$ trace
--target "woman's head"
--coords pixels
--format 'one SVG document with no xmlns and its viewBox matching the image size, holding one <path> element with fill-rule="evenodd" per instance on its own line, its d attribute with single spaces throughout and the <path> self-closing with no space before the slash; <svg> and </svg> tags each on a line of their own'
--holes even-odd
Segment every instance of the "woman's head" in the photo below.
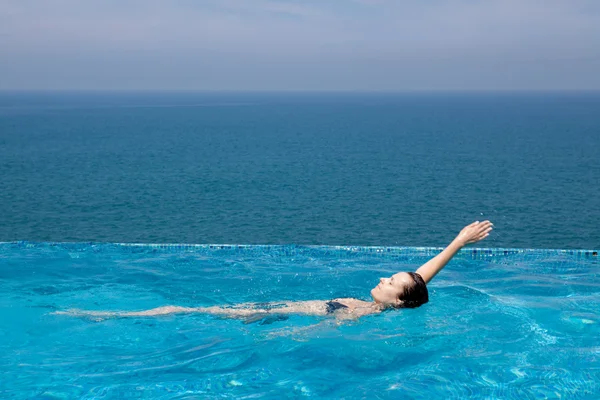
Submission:
<svg viewBox="0 0 600 400">
<path fill-rule="evenodd" d="M 428 302 L 428 293 L 426 285 L 423 279 L 419 274 L 412 272 L 401 272 L 391 276 L 390 278 L 381 278 L 379 284 L 371 290 L 371 295 L 376 303 L 397 308 L 412 308 L 417 307 Z"/>
</svg>

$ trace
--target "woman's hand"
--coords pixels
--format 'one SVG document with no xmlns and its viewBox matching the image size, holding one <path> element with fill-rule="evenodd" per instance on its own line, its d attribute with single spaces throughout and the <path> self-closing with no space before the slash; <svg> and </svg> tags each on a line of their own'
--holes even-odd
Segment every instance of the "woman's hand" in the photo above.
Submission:
<svg viewBox="0 0 600 400">
<path fill-rule="evenodd" d="M 477 242 L 489 236 L 489 232 L 493 229 L 493 224 L 488 220 L 482 222 L 476 221 L 469 225 L 463 228 L 454 241 L 460 245 L 461 247 L 469 244 Z"/>
</svg>

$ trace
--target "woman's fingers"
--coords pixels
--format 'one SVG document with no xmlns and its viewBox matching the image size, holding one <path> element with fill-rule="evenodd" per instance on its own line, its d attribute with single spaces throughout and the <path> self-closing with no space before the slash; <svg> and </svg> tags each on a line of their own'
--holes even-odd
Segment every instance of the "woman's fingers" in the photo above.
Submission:
<svg viewBox="0 0 600 400">
<path fill-rule="evenodd" d="M 489 236 L 489 231 L 491 231 L 491 229 L 481 233 L 477 238 L 478 241 L 484 239 L 484 238 Z"/>
<path fill-rule="evenodd" d="M 480 241 L 481 240 L 489 236 L 489 232 L 491 232 L 493 228 L 493 224 L 489 221 L 488 222 L 487 220 L 482 222 L 475 228 L 475 232 L 473 234 L 474 238 L 474 242 Z"/>
<path fill-rule="evenodd" d="M 493 224 L 489 221 L 484 221 L 478 226 L 478 230 L 481 232 L 485 231 L 486 230 L 491 229 L 492 225 Z"/>
<path fill-rule="evenodd" d="M 493 230 L 492 226 L 488 226 L 488 227 L 480 232 L 484 233 L 488 233 Z"/>
<path fill-rule="evenodd" d="M 479 228 L 486 227 L 492 225 L 494 225 L 488 220 L 484 220 L 486 221 L 476 221 L 467 226 L 468 227 L 475 227 Z"/>
<path fill-rule="evenodd" d="M 490 231 L 491 232 L 493 228 L 493 224 L 488 220 L 482 222 L 476 221 L 465 227 L 459 234 L 458 238 L 463 241 L 463 244 L 468 244 L 476 242 L 481 240 L 488 236 Z"/>
</svg>

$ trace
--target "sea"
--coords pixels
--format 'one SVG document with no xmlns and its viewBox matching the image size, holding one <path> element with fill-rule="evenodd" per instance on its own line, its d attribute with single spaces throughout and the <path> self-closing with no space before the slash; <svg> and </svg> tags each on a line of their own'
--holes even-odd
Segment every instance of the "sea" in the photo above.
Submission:
<svg viewBox="0 0 600 400">
<path fill-rule="evenodd" d="M 600 248 L 600 155 L 600 93 L 267 93 L 172 93 L 2 92 L 0 102 L 0 241 L 79 241 L 118 242 L 436 246 L 446 245 L 461 227 L 475 220 L 491 219 L 497 229 L 485 242 L 488 247 L 562 248 Z"/>
</svg>

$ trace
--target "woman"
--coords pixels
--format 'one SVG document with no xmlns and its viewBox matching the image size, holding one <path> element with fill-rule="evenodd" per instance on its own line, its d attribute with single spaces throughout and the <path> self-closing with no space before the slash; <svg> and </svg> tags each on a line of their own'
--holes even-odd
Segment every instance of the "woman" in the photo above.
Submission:
<svg viewBox="0 0 600 400">
<path fill-rule="evenodd" d="M 366 315 L 379 313 L 390 308 L 414 308 L 428 302 L 428 296 L 427 285 L 433 278 L 449 261 L 465 245 L 477 242 L 488 236 L 493 226 L 490 221 L 476 221 L 462 229 L 455 239 L 439 254 L 420 267 L 414 272 L 399 272 L 388 278 L 380 278 L 379 284 L 370 291 L 373 302 L 364 301 L 352 298 L 340 298 L 327 301 L 307 301 L 272 303 L 247 303 L 229 307 L 222 307 L 218 306 L 193 308 L 174 306 L 166 306 L 144 311 L 128 312 L 102 312 L 73 310 L 57 313 L 101 318 L 112 317 L 132 317 L 155 316 L 180 313 L 203 313 L 238 318 L 245 318 L 247 322 L 270 318 L 284 318 L 288 314 L 322 315 L 320 316 L 332 315 L 339 319 L 356 318 Z"/>
</svg>

